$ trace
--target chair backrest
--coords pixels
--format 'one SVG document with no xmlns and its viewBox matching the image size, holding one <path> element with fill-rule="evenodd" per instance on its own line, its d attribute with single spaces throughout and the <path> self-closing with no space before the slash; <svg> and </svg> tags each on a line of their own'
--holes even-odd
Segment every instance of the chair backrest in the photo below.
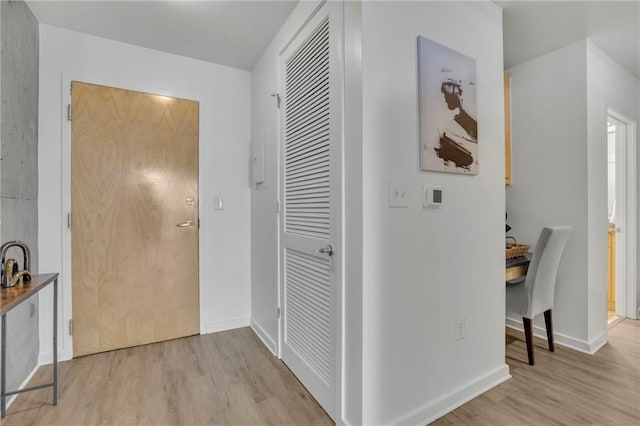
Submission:
<svg viewBox="0 0 640 426">
<path fill-rule="evenodd" d="M 527 312 L 522 316 L 532 319 L 537 315 L 553 307 L 556 280 L 560 259 L 568 241 L 572 228 L 568 226 L 559 226 L 555 227 L 544 227 L 536 244 L 535 249 L 525 280 L 525 287 L 528 297 Z"/>
</svg>

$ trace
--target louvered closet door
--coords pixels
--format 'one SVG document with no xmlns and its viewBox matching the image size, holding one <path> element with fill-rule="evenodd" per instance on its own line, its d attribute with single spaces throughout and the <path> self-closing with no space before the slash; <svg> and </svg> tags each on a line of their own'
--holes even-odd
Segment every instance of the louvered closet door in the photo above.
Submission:
<svg viewBox="0 0 640 426">
<path fill-rule="evenodd" d="M 339 26 L 334 16 L 340 16 L 329 10 L 337 5 L 325 4 L 304 27 L 281 56 L 281 82 L 284 87 L 284 102 L 282 112 L 282 172 L 281 199 L 283 204 L 281 230 L 282 290 L 281 355 L 283 360 L 332 418 L 336 412 L 337 316 L 337 297 L 341 268 L 341 199 L 340 182 L 341 123 L 338 60 Z"/>
</svg>

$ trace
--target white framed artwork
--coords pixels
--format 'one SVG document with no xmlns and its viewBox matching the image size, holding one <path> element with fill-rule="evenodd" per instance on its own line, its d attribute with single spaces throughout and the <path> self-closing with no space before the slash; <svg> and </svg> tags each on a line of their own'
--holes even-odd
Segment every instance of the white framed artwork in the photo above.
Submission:
<svg viewBox="0 0 640 426">
<path fill-rule="evenodd" d="M 421 169 L 425 171 L 435 171 L 474 175 L 478 174 L 478 129 L 476 105 L 476 60 L 435 42 L 420 35 L 417 41 L 418 51 L 419 120 L 420 124 L 420 147 Z"/>
</svg>

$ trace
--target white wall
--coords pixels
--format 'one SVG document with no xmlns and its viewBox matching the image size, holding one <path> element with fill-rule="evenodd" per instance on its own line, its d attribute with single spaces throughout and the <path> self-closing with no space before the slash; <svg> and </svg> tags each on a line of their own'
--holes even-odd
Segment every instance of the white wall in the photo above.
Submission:
<svg viewBox="0 0 640 426">
<path fill-rule="evenodd" d="M 607 173 L 607 110 L 611 108 L 637 122 L 639 117 L 638 105 L 640 81 L 614 61 L 588 39 L 586 45 L 587 70 L 588 126 L 588 181 L 589 247 L 588 251 L 589 305 L 589 340 L 595 340 L 607 333 L 607 189 L 606 185 Z M 635 318 L 637 306 L 633 306 L 627 314 Z M 624 244 L 624 236 L 618 233 L 618 245 Z M 633 246 L 637 245 L 637 238 L 634 237 Z M 621 271 L 616 271 L 618 277 L 622 277 Z M 622 158 L 618 161 L 626 161 Z"/>
<path fill-rule="evenodd" d="M 505 359 L 504 328 L 505 300 L 504 275 L 504 143 L 502 25 L 501 10 L 492 3 L 365 2 L 362 9 L 363 75 L 363 292 L 363 424 L 425 424 L 509 377 Z M 422 35 L 474 58 L 477 64 L 477 105 L 479 128 L 479 175 L 467 176 L 419 171 L 417 56 L 417 35 Z M 436 184 L 444 189 L 444 205 L 438 210 L 425 211 L 422 207 L 421 191 L 424 184 Z M 388 208 L 389 180 L 405 181 L 409 190 L 409 208 Z M 465 318 L 466 336 L 464 340 L 455 341 L 454 327 L 456 318 Z"/>
<path fill-rule="evenodd" d="M 613 217 L 616 195 L 616 152 L 616 130 L 608 131 L 607 138 L 607 161 L 608 165 L 607 174 L 607 189 L 608 207 L 607 211 L 608 217 L 615 219 Z"/>
<path fill-rule="evenodd" d="M 264 162 L 265 178 L 264 183 L 255 186 L 251 192 L 251 277 L 252 281 L 251 292 L 252 311 L 251 322 L 253 328 L 273 353 L 276 351 L 278 332 L 277 310 L 278 304 L 278 252 L 279 224 L 276 206 L 279 195 L 279 174 L 278 170 L 279 156 L 279 135 L 280 111 L 272 94 L 279 91 L 279 70 L 278 55 L 317 7 L 319 1 L 300 2 L 263 54 L 252 72 L 251 117 L 251 144 L 264 144 Z"/>
<path fill-rule="evenodd" d="M 65 227 L 67 206 L 62 201 L 68 193 L 68 177 L 62 167 L 64 153 L 68 153 L 68 129 L 69 123 L 64 120 L 64 100 L 68 98 L 68 90 L 61 85 L 70 79 L 130 89 L 159 93 L 200 101 L 201 113 L 200 155 L 201 285 L 201 333 L 210 332 L 248 325 L 250 314 L 250 216 L 249 161 L 251 76 L 248 72 L 48 26 L 41 24 L 40 35 L 39 221 L 40 271 L 63 271 L 71 263 L 62 257 L 63 242 L 71 240 Z M 41 297 L 41 312 L 40 319 L 42 362 L 51 358 L 50 327 L 51 292 L 47 290 Z M 71 342 L 66 331 L 66 321 L 60 321 L 60 328 L 66 357 L 71 355 Z M 213 211 L 213 195 L 224 196 L 224 211 Z M 62 312 L 71 313 L 69 291 L 62 296 Z M 66 290 L 70 289 L 68 274 L 62 277 Z"/>
<path fill-rule="evenodd" d="M 634 120 L 638 117 L 638 80 L 616 63 L 589 40 L 583 40 L 507 70 L 511 75 L 512 117 L 512 185 L 505 191 L 509 223 L 513 228 L 510 234 L 525 242 L 534 244 L 542 227 L 549 225 L 569 225 L 574 228 L 559 268 L 554 309 L 554 326 L 557 342 L 592 354 L 607 341 L 607 166 L 606 123 L 607 109 L 612 108 Z M 521 321 L 517 313 L 508 313 L 507 324 L 516 325 Z M 537 333 L 544 335 L 543 320 L 537 319 Z"/>
<path fill-rule="evenodd" d="M 509 234 L 517 238 L 520 242 L 530 244 L 533 249 L 543 226 L 568 225 L 574 227 L 559 268 L 554 311 L 554 329 L 559 343 L 573 344 L 586 349 L 588 345 L 587 319 L 587 120 L 586 67 L 586 48 L 584 40 L 507 70 L 511 77 L 512 141 L 512 184 L 506 189 L 506 205 L 512 229 Z M 510 313 L 509 318 L 521 323 L 521 317 L 516 313 Z M 538 318 L 537 326 L 544 323 Z"/>
</svg>

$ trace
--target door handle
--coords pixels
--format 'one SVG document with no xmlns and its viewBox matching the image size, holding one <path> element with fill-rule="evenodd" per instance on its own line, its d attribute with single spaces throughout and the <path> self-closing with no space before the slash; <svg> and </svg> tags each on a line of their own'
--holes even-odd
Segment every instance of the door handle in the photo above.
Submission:
<svg viewBox="0 0 640 426">
<path fill-rule="evenodd" d="M 323 254 L 328 254 L 326 255 L 331 256 L 335 253 L 331 244 L 329 244 L 324 248 L 322 248 L 318 250 L 318 253 Z"/>
<path fill-rule="evenodd" d="M 189 228 L 193 227 L 194 223 L 192 220 L 187 220 L 186 222 L 177 224 L 176 226 L 180 228 Z"/>
</svg>

